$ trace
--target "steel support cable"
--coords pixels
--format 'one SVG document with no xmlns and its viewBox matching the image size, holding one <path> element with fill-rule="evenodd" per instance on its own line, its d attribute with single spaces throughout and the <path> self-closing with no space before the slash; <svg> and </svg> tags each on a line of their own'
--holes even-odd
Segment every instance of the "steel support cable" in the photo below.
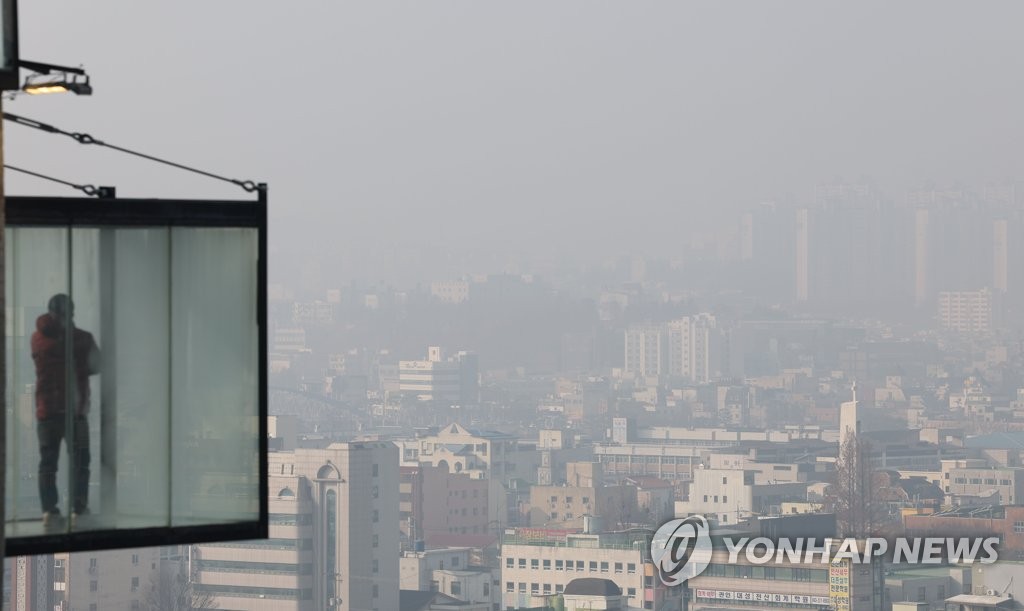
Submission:
<svg viewBox="0 0 1024 611">
<path fill-rule="evenodd" d="M 25 117 L 5 112 L 2 117 L 17 124 L 33 128 L 42 131 L 70 137 L 81 144 L 102 146 L 120 152 L 218 180 L 235 184 L 247 192 L 254 192 L 259 190 L 260 186 L 252 180 L 239 180 L 220 175 L 122 147 L 107 143 L 94 137 L 90 134 L 78 132 L 69 132 L 48 124 Z"/>
</svg>

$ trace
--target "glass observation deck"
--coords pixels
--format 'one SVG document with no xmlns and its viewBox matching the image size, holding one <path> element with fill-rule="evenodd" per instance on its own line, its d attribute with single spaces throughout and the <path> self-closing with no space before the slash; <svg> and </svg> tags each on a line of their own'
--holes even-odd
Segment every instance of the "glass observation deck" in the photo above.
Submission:
<svg viewBox="0 0 1024 611">
<path fill-rule="evenodd" d="M 13 555 L 267 537 L 266 454 L 266 197 L 261 189 L 258 201 L 220 201 L 7 197 L 5 241 L 6 389 L 6 555 Z"/>
</svg>

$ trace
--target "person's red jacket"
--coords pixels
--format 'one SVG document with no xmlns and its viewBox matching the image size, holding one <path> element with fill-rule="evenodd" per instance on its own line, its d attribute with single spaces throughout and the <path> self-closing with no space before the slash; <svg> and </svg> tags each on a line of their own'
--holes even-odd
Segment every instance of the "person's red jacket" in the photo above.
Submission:
<svg viewBox="0 0 1024 611">
<path fill-rule="evenodd" d="M 36 418 L 41 420 L 65 414 L 67 402 L 66 385 L 66 360 L 68 356 L 65 346 L 67 332 L 50 313 L 40 315 L 36 322 L 36 329 L 31 338 L 31 352 L 36 372 Z M 92 334 L 75 327 L 72 332 L 74 369 L 71 382 L 75 391 L 76 415 L 84 416 L 88 413 L 90 405 L 89 376 L 99 373 L 99 352 Z"/>
</svg>

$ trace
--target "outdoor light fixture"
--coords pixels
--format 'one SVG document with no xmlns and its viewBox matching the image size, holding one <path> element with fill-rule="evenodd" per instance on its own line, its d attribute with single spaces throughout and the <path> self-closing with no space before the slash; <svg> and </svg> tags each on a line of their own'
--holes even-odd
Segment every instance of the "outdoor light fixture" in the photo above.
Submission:
<svg viewBox="0 0 1024 611">
<path fill-rule="evenodd" d="M 19 66 L 31 70 L 37 74 L 28 75 L 22 88 L 23 92 L 30 94 L 42 94 L 71 92 L 80 95 L 92 95 L 92 89 L 89 77 L 83 69 L 21 60 Z"/>
<path fill-rule="evenodd" d="M 87 75 L 81 75 L 61 73 L 55 74 L 37 74 L 27 76 L 22 90 L 26 93 L 35 95 L 42 94 L 72 92 L 79 95 L 91 95 L 92 89 Z"/>
</svg>

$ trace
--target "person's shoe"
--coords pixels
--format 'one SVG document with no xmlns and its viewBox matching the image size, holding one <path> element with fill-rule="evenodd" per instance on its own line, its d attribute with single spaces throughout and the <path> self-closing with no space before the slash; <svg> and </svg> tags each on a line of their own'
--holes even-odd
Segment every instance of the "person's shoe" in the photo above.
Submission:
<svg viewBox="0 0 1024 611">
<path fill-rule="evenodd" d="M 86 520 L 90 512 L 89 512 L 88 508 L 84 508 L 72 512 L 71 517 L 71 528 L 73 529 L 77 527 L 82 525 Z"/>
<path fill-rule="evenodd" d="M 59 511 L 55 509 L 53 510 L 44 512 L 42 518 L 43 529 L 47 531 L 58 530 L 63 529 L 63 518 Z"/>
</svg>

